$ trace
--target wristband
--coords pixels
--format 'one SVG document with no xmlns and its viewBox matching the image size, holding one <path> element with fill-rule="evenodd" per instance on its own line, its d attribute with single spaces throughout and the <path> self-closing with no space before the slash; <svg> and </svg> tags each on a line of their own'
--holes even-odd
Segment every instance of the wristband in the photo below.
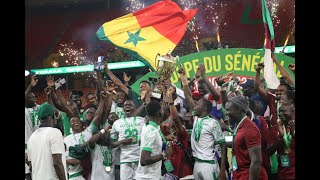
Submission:
<svg viewBox="0 0 320 180">
<path fill-rule="evenodd" d="M 174 102 L 170 102 L 172 103 L 169 103 L 169 105 L 174 105 Z"/>
<path fill-rule="evenodd" d="M 100 131 L 103 135 L 105 133 L 105 129 L 101 129 Z"/>
</svg>

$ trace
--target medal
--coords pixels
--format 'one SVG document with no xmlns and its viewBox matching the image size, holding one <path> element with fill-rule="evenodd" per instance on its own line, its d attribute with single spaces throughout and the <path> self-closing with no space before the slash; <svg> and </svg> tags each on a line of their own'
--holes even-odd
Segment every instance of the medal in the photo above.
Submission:
<svg viewBox="0 0 320 180">
<path fill-rule="evenodd" d="M 136 142 L 136 138 L 134 137 L 132 137 L 132 143 L 135 143 Z"/>
<path fill-rule="evenodd" d="M 108 173 L 111 169 L 111 167 L 110 166 L 106 166 L 105 169 Z"/>
</svg>

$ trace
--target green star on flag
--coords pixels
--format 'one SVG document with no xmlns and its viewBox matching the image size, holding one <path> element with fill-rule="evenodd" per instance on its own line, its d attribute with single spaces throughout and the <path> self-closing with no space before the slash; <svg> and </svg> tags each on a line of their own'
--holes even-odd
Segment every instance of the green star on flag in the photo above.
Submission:
<svg viewBox="0 0 320 180">
<path fill-rule="evenodd" d="M 129 37 L 129 39 L 125 41 L 127 42 L 123 43 L 126 44 L 132 42 L 134 44 L 135 48 L 138 42 L 139 41 L 143 41 L 147 40 L 139 36 L 141 29 L 138 30 L 138 31 L 134 33 L 134 34 L 128 31 L 127 33 Z"/>
</svg>

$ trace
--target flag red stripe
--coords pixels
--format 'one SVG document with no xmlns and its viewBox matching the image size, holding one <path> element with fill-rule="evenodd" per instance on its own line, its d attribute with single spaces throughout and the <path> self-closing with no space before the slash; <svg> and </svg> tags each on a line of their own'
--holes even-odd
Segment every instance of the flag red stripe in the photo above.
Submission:
<svg viewBox="0 0 320 180">
<path fill-rule="evenodd" d="M 155 29 L 162 35 L 173 42 L 174 44 L 178 44 L 181 39 L 185 33 L 189 20 L 191 20 L 197 11 L 196 9 L 190 10 L 183 10 L 175 3 L 170 0 L 165 0 L 167 1 L 162 1 L 158 2 L 139 11 L 132 13 L 136 17 L 141 28 L 152 26 Z"/>
<path fill-rule="evenodd" d="M 266 43 L 265 48 L 270 49 L 271 49 L 271 52 L 273 52 L 275 48 L 275 42 L 274 38 L 271 42 L 270 39 L 271 39 L 270 34 L 269 28 L 267 23 L 264 23 L 265 33 Z"/>
</svg>

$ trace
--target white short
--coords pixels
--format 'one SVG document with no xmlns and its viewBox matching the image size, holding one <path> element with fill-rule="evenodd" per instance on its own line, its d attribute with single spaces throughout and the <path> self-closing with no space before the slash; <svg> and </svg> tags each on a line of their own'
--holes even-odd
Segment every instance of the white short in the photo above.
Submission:
<svg viewBox="0 0 320 180">
<path fill-rule="evenodd" d="M 193 173 L 194 179 L 199 180 L 216 180 L 218 176 L 220 171 L 219 164 L 217 162 L 214 164 L 203 162 L 198 162 L 196 161 L 194 165 Z"/>
<path fill-rule="evenodd" d="M 120 164 L 120 179 L 123 180 L 133 180 L 134 176 L 138 166 L 138 163 L 123 163 L 125 164 Z"/>
</svg>

